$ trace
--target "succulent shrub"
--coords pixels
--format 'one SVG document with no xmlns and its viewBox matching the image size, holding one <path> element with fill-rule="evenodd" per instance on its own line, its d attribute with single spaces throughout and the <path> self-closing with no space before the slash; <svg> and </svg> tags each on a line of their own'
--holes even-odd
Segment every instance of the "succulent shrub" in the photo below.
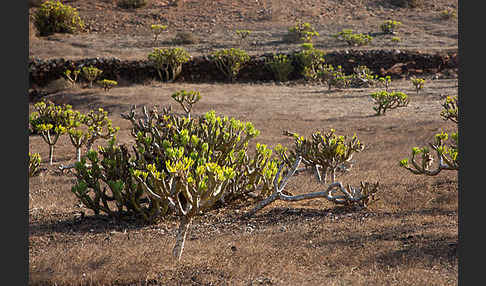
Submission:
<svg viewBox="0 0 486 286">
<path fill-rule="evenodd" d="M 29 153 L 31 152 L 28 153 L 29 157 L 29 169 L 28 173 L 29 177 L 32 177 L 38 175 L 40 171 L 41 157 L 39 153 Z"/>
<path fill-rule="evenodd" d="M 442 105 L 443 109 L 440 114 L 441 117 L 445 120 L 450 120 L 455 123 L 458 123 L 458 107 L 457 103 L 458 97 L 456 96 L 448 96 L 445 101 Z"/>
<path fill-rule="evenodd" d="M 62 4 L 61 1 L 44 1 L 34 14 L 34 25 L 39 33 L 40 36 L 48 36 L 57 33 L 74 33 L 84 29 L 84 21 L 80 18 L 76 9 L 68 5 Z"/>
<path fill-rule="evenodd" d="M 99 147 L 98 150 L 91 150 L 76 163 L 74 174 L 76 178 L 76 183 L 72 186 L 71 191 L 82 203 L 86 207 L 92 210 L 96 215 L 103 213 L 120 218 L 133 216 L 148 220 L 160 212 L 159 206 L 155 203 L 151 203 L 147 196 L 133 177 L 131 171 L 133 167 L 133 159 L 126 146 L 117 144 L 114 138 L 108 141 L 108 145 L 103 147 Z"/>
<path fill-rule="evenodd" d="M 52 101 L 43 100 L 36 103 L 34 106 L 35 111 L 30 114 L 29 118 L 29 122 L 32 129 L 32 133 L 38 134 L 41 136 L 45 143 L 49 145 L 49 164 L 52 165 L 54 152 L 54 146 L 61 135 L 66 133 L 68 128 L 72 123 L 72 106 L 68 105 L 55 105 Z"/>
<path fill-rule="evenodd" d="M 364 34 L 360 33 L 355 33 L 350 29 L 343 29 L 343 30 L 335 35 L 333 36 L 337 39 L 345 42 L 350 46 L 362 46 L 370 44 L 373 38 L 369 35 Z"/>
<path fill-rule="evenodd" d="M 391 84 L 391 78 L 390 76 L 387 76 L 383 77 L 378 77 L 377 82 L 386 89 L 384 90 L 387 91 L 388 91 Z"/>
<path fill-rule="evenodd" d="M 294 43 L 311 43 L 314 37 L 318 37 L 319 33 L 312 27 L 310 23 L 306 22 L 299 22 L 294 25 L 296 26 L 291 27 L 288 29 L 288 33 L 284 36 L 284 41 L 286 41 Z"/>
<path fill-rule="evenodd" d="M 154 36 L 154 45 L 156 44 L 158 37 L 163 31 L 167 30 L 167 25 L 156 24 L 152 24 L 151 26 L 151 30 Z"/>
<path fill-rule="evenodd" d="M 211 58 L 216 65 L 219 71 L 221 71 L 227 79 L 233 82 L 237 79 L 236 78 L 242 67 L 250 61 L 250 57 L 245 51 L 240 49 L 231 48 L 229 49 L 224 49 L 216 51 L 211 54 Z"/>
<path fill-rule="evenodd" d="M 370 87 L 375 85 L 377 80 L 378 76 L 373 74 L 373 73 L 368 67 L 361 65 L 353 68 L 353 73 L 350 78 L 350 85 L 354 87 Z"/>
<path fill-rule="evenodd" d="M 93 87 L 93 82 L 101 75 L 103 71 L 93 66 L 85 66 L 81 68 L 81 73 L 85 79 L 89 82 L 89 86 L 90 88 Z"/>
<path fill-rule="evenodd" d="M 197 103 L 201 98 L 200 92 L 196 91 L 189 91 L 181 90 L 176 92 L 171 95 L 172 99 L 173 99 L 180 104 L 187 116 L 190 121 L 191 118 L 191 112 L 193 105 Z"/>
<path fill-rule="evenodd" d="M 410 159 L 406 158 L 400 161 L 399 165 L 404 168 L 415 174 L 422 174 L 430 176 L 434 176 L 438 174 L 443 170 L 459 170 L 459 154 L 458 143 L 459 137 L 457 131 L 450 134 L 442 132 L 435 135 L 435 139 L 433 143 L 429 143 L 429 147 L 413 147 L 411 157 Z M 450 120 L 458 125 L 458 115 L 457 96 L 453 97 L 448 97 L 442 105 L 444 109 L 439 113 L 444 120 Z M 435 153 L 435 154 L 438 159 L 437 167 L 433 168 L 434 157 L 431 153 L 431 148 Z"/>
<path fill-rule="evenodd" d="M 405 158 L 399 162 L 400 166 L 408 170 L 414 174 L 424 174 L 430 176 L 438 175 L 443 170 L 459 170 L 458 145 L 458 133 L 451 133 L 450 137 L 445 131 L 435 135 L 435 140 L 433 143 L 429 143 L 430 149 L 426 147 L 421 148 L 417 147 L 412 148 L 411 159 Z M 431 153 L 431 149 L 435 151 L 436 155 L 439 160 L 438 165 L 435 169 L 432 169 L 434 159 Z M 449 143 L 446 142 L 451 137 Z"/>
<path fill-rule="evenodd" d="M 268 69 L 272 72 L 276 81 L 283 82 L 288 81 L 288 78 L 290 74 L 294 69 L 293 63 L 291 58 L 288 56 L 284 54 L 274 54 L 271 58 L 267 58 L 265 64 Z"/>
<path fill-rule="evenodd" d="M 79 73 L 80 75 L 81 70 L 77 69 L 72 70 L 68 69 L 66 69 L 64 73 L 65 76 L 68 81 L 71 85 L 75 86 L 78 79 Z"/>
<path fill-rule="evenodd" d="M 146 5 L 147 4 L 147 0 L 118 0 L 117 3 L 118 6 L 122 8 L 129 9 L 133 9 L 140 8 Z"/>
<path fill-rule="evenodd" d="M 174 81 L 181 72 L 183 63 L 188 62 L 191 58 L 189 54 L 186 50 L 182 48 L 177 47 L 175 48 L 166 48 L 162 49 L 156 48 L 152 52 L 148 54 L 148 59 L 153 65 L 156 69 L 161 80 L 165 80 L 170 82 Z M 161 73 L 164 72 L 164 74 Z"/>
<path fill-rule="evenodd" d="M 301 51 L 294 53 L 293 57 L 294 57 L 298 70 L 303 76 L 307 80 L 318 80 L 318 71 L 325 62 L 325 57 L 324 59 L 325 52 L 319 49 L 311 47 L 308 48 L 306 47 L 301 50 Z"/>
<path fill-rule="evenodd" d="M 413 77 L 409 80 L 411 80 L 411 82 L 415 88 L 417 93 L 417 95 L 422 88 L 423 90 L 423 88 L 425 84 L 425 80 L 426 79 Z"/>
<path fill-rule="evenodd" d="M 119 127 L 112 127 L 112 121 L 107 117 L 108 113 L 102 107 L 97 110 L 91 110 L 87 113 L 83 114 L 78 111 L 72 111 L 71 116 L 72 120 L 70 126 L 68 126 L 67 131 L 71 142 L 76 149 L 76 155 L 77 161 L 81 161 L 81 150 L 82 146 L 85 146 L 88 152 L 91 148 L 95 141 L 100 139 L 111 140 L 119 130 Z"/>
<path fill-rule="evenodd" d="M 248 40 L 249 35 L 250 37 L 251 31 L 249 30 L 236 30 L 235 33 L 239 40 L 239 44 L 241 45 Z"/>
<path fill-rule="evenodd" d="M 395 91 L 391 92 L 385 91 L 379 91 L 371 94 L 370 96 L 374 102 L 376 106 L 372 107 L 376 111 L 376 115 L 385 115 L 386 111 L 390 109 L 395 109 L 401 107 L 406 107 L 409 102 L 408 96 L 404 93 Z"/>
<path fill-rule="evenodd" d="M 106 92 L 108 91 L 115 86 L 118 85 L 118 82 L 114 80 L 102 79 L 104 80 L 98 81 L 98 84 L 100 84 Z"/>
<path fill-rule="evenodd" d="M 271 183 L 277 171 L 277 164 L 271 157 L 272 151 L 263 144 L 258 144 L 253 156 L 249 154 L 249 141 L 260 134 L 250 122 L 242 122 L 233 118 L 215 116 L 215 112 L 211 111 L 197 118 L 174 114 L 171 108 L 164 108 L 160 113 L 155 106 L 150 111 L 143 107 L 143 113 L 140 119 L 134 107 L 126 114 L 121 115 L 132 123 L 131 134 L 135 142 L 131 147 L 134 155 L 129 154 L 129 147 L 115 144 L 115 139 L 110 140 L 109 146 L 90 151 L 75 166 L 77 181 L 72 190 L 85 206 L 97 213 L 105 213 L 111 216 L 123 217 L 128 214 L 139 216 L 149 223 L 166 214 L 171 213 L 180 216 L 180 225 L 173 253 L 178 260 L 182 253 L 186 233 L 193 217 L 213 207 L 220 202 L 252 192 L 268 193 L 272 188 Z M 173 98 L 182 105 L 188 102 L 195 102 L 199 96 L 195 93 L 181 91 L 173 94 Z M 188 104 L 186 111 L 189 115 L 192 105 Z"/>
<path fill-rule="evenodd" d="M 335 69 L 331 64 L 324 64 L 319 67 L 317 71 L 317 78 L 322 82 L 326 82 L 330 91 L 332 87 L 343 88 L 348 88 L 351 83 L 353 75 L 345 75 L 344 71 L 342 70 L 342 66 L 338 65 Z"/>
<path fill-rule="evenodd" d="M 392 20 L 387 20 L 383 23 L 382 23 L 380 27 L 383 33 L 386 34 L 395 34 L 396 32 L 396 30 L 402 23 L 398 21 Z"/>
<path fill-rule="evenodd" d="M 249 217 L 267 205 L 277 200 L 296 201 L 317 198 L 324 198 L 334 203 L 355 206 L 365 207 L 375 200 L 374 195 L 378 190 L 379 183 L 361 182 L 360 188 L 354 188 L 349 185 L 345 188 L 342 183 L 336 181 L 336 171 L 348 171 L 351 167 L 351 160 L 354 154 L 362 151 L 364 147 L 355 134 L 350 140 L 345 136 L 335 134 L 335 130 L 331 129 L 328 133 L 322 133 L 319 131 L 315 131 L 310 138 L 306 138 L 296 133 L 284 132 L 284 135 L 290 136 L 294 138 L 294 145 L 291 150 L 278 144 L 275 150 L 279 157 L 279 165 L 278 170 L 273 182 L 274 188 L 272 193 L 264 199 L 259 202 L 254 208 L 247 213 Z M 318 182 L 324 185 L 328 184 L 328 178 L 331 181 L 324 191 L 320 191 L 296 195 L 285 193 L 283 191 L 289 179 L 296 173 L 303 169 L 298 169 L 300 162 L 314 170 Z"/>
<path fill-rule="evenodd" d="M 457 14 L 455 10 L 451 8 L 449 8 L 442 10 L 440 13 L 440 17 L 445 20 L 453 19 L 457 18 Z"/>
<path fill-rule="evenodd" d="M 397 36 L 391 38 L 391 40 L 392 43 L 397 43 L 401 42 L 401 38 L 399 37 L 395 37 Z"/>
</svg>

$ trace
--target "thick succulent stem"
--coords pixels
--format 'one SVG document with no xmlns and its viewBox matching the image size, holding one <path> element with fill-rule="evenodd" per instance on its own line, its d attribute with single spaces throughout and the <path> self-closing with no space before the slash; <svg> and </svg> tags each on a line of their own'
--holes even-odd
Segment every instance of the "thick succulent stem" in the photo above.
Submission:
<svg viewBox="0 0 486 286">
<path fill-rule="evenodd" d="M 173 249 L 173 256 L 180 260 L 183 251 L 186 238 L 187 232 L 189 228 L 191 220 L 190 217 L 184 216 L 182 216 L 181 219 L 176 239 L 176 243 Z"/>
<path fill-rule="evenodd" d="M 259 203 L 259 204 L 246 214 L 247 218 L 253 216 L 255 213 L 276 200 L 291 201 L 298 201 L 322 197 L 337 204 L 344 204 L 344 205 L 356 203 L 360 203 L 365 206 L 371 196 L 378 191 L 378 183 L 372 184 L 366 183 L 362 183 L 361 188 L 353 188 L 349 185 L 347 189 L 339 182 L 334 182 L 334 171 L 331 176 L 332 182 L 324 191 L 320 191 L 297 195 L 287 195 L 282 192 L 289 178 L 294 175 L 302 159 L 303 158 L 299 156 L 294 163 L 292 168 L 282 180 L 282 184 L 278 185 L 278 180 L 284 164 L 281 164 L 274 181 L 274 192 L 267 198 Z M 332 193 L 338 191 L 339 191 L 344 195 L 336 195 Z M 321 181 L 324 185 L 326 183 Z"/>
<path fill-rule="evenodd" d="M 81 147 L 76 147 L 76 157 L 78 162 L 82 161 L 81 160 Z"/>
<path fill-rule="evenodd" d="M 52 165 L 53 163 L 53 158 L 54 148 L 54 144 L 50 144 L 49 147 L 49 164 Z"/>
</svg>

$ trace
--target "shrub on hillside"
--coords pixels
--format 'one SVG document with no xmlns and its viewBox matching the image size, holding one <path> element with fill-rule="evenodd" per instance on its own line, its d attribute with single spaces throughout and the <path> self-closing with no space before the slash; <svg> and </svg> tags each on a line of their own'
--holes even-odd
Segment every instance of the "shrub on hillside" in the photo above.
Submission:
<svg viewBox="0 0 486 286">
<path fill-rule="evenodd" d="M 294 26 L 289 28 L 287 34 L 285 34 L 283 39 L 285 42 L 298 43 L 311 43 L 314 37 L 320 36 L 319 35 L 319 33 L 312 27 L 310 23 L 306 22 L 299 22 Z"/>
<path fill-rule="evenodd" d="M 47 36 L 56 33 L 74 33 L 84 29 L 84 22 L 79 16 L 77 10 L 71 6 L 62 4 L 60 1 L 44 1 L 34 14 L 34 24 L 40 36 Z"/>
<path fill-rule="evenodd" d="M 147 4 L 147 0 L 118 0 L 117 5 L 122 8 L 129 9 L 133 9 L 140 8 L 146 5 Z"/>
</svg>

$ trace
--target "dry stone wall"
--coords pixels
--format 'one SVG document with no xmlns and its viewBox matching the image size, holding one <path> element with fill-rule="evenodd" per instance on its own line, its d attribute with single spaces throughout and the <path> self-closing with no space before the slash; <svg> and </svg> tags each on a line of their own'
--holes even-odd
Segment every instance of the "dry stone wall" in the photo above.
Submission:
<svg viewBox="0 0 486 286">
<path fill-rule="evenodd" d="M 342 51 L 328 52 L 325 57 L 327 63 L 335 66 L 341 65 L 346 73 L 353 73 L 353 67 L 360 65 L 365 65 L 378 75 L 390 75 L 394 77 L 401 77 L 416 74 L 433 74 L 445 70 L 458 68 L 458 59 L 457 50 L 440 52 L 432 54 L 415 51 L 385 50 L 346 50 Z M 28 63 L 30 88 L 43 87 L 52 81 L 62 77 L 65 70 L 91 65 L 103 70 L 102 78 L 133 83 L 140 83 L 146 80 L 157 78 L 157 73 L 148 60 L 121 60 L 117 58 L 93 58 L 74 60 L 60 58 L 47 60 L 36 58 L 31 58 Z M 182 66 L 182 72 L 176 81 L 183 82 L 218 82 L 226 80 L 208 56 L 202 56 L 194 57 Z M 273 81 L 273 75 L 265 66 L 265 61 L 273 54 L 264 54 L 251 57 L 250 62 L 241 70 L 237 80 L 241 82 L 258 81 Z M 294 72 L 289 79 L 294 80 L 302 77 L 298 72 Z"/>
</svg>

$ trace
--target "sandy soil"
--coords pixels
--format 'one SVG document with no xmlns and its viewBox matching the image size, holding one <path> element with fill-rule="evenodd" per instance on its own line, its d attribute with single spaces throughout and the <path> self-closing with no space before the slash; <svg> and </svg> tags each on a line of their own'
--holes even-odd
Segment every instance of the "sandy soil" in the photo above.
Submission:
<svg viewBox="0 0 486 286">
<path fill-rule="evenodd" d="M 391 89 L 406 92 L 412 100 L 407 107 L 391 110 L 384 116 L 375 116 L 369 95 L 375 88 L 330 90 L 323 86 L 294 82 L 283 84 L 195 84 L 148 82 L 144 85 L 120 86 L 106 92 L 97 87 L 65 89 L 49 94 L 47 98 L 59 104 L 66 103 L 83 112 L 100 107 L 108 111 L 114 125 L 120 127 L 118 142 L 130 144 L 129 123 L 120 116 L 132 106 L 173 104 L 174 110 L 183 111 L 169 98 L 172 93 L 181 89 L 200 91 L 203 98 L 192 111 L 197 115 L 213 109 L 216 113 L 252 122 L 262 133 L 252 143 L 260 142 L 273 146 L 279 143 L 290 147 L 291 141 L 281 133 L 284 129 L 308 136 L 316 130 L 336 129 L 336 133 L 351 136 L 355 133 L 366 146 L 364 151 L 356 155 L 353 170 L 338 177 L 339 181 L 356 186 L 362 181 L 380 182 L 379 200 L 368 209 L 356 210 L 338 207 L 323 199 L 291 203 L 274 202 L 248 220 L 241 217 L 256 204 L 254 200 L 239 201 L 196 218 L 192 225 L 181 262 L 173 261 L 171 254 L 178 226 L 176 217 L 168 217 L 154 225 L 144 225 L 133 221 L 122 222 L 96 216 L 81 206 L 70 190 L 75 180 L 70 173 L 60 174 L 57 167 L 74 162 L 74 150 L 67 137 L 61 138 L 55 148 L 54 166 L 47 165 L 48 148 L 39 136 L 29 136 L 29 151 L 39 153 L 44 159 L 41 175 L 29 179 L 29 285 L 458 285 L 458 189 L 457 172 L 445 171 L 434 177 L 416 176 L 398 166 L 398 161 L 409 156 L 413 146 L 426 146 L 439 131 L 454 132 L 458 127 L 439 116 L 445 96 L 457 95 L 458 79 L 434 79 L 434 75 L 427 75 L 425 88 L 417 95 L 408 79 L 393 80 Z M 457 0 L 424 1 L 421 8 L 397 8 L 388 1 L 355 0 L 312 1 L 308 0 L 204 1 L 186 0 L 183 5 L 171 5 L 167 0 L 148 0 L 148 6 L 134 10 L 120 9 L 114 0 L 67 0 L 63 2 L 77 8 L 88 29 L 80 34 L 37 37 L 31 25 L 29 41 L 30 56 L 44 58 L 117 57 L 123 59 L 143 59 L 155 47 L 171 46 L 176 32 L 189 31 L 199 39 L 199 43 L 184 46 L 192 55 L 205 54 L 215 49 L 238 46 L 238 42 L 233 33 L 237 29 L 248 29 L 253 32 L 243 49 L 255 54 L 295 49 L 298 45 L 282 42 L 282 36 L 298 19 L 312 23 L 320 35 L 314 42 L 315 47 L 327 50 L 349 49 L 331 36 L 344 28 L 351 28 L 358 32 L 376 33 L 385 19 L 395 19 L 403 23 L 398 32 L 401 42 L 393 45 L 389 36 L 376 36 L 371 45 L 363 49 L 408 49 L 426 51 L 458 49 L 458 21 L 440 19 L 440 12 L 447 8 L 457 9 Z M 286 189 L 295 194 L 324 189 L 310 174 L 304 173 L 291 179 Z M 169 30 L 154 45 L 149 26 L 156 23 L 168 24 Z"/>
</svg>

